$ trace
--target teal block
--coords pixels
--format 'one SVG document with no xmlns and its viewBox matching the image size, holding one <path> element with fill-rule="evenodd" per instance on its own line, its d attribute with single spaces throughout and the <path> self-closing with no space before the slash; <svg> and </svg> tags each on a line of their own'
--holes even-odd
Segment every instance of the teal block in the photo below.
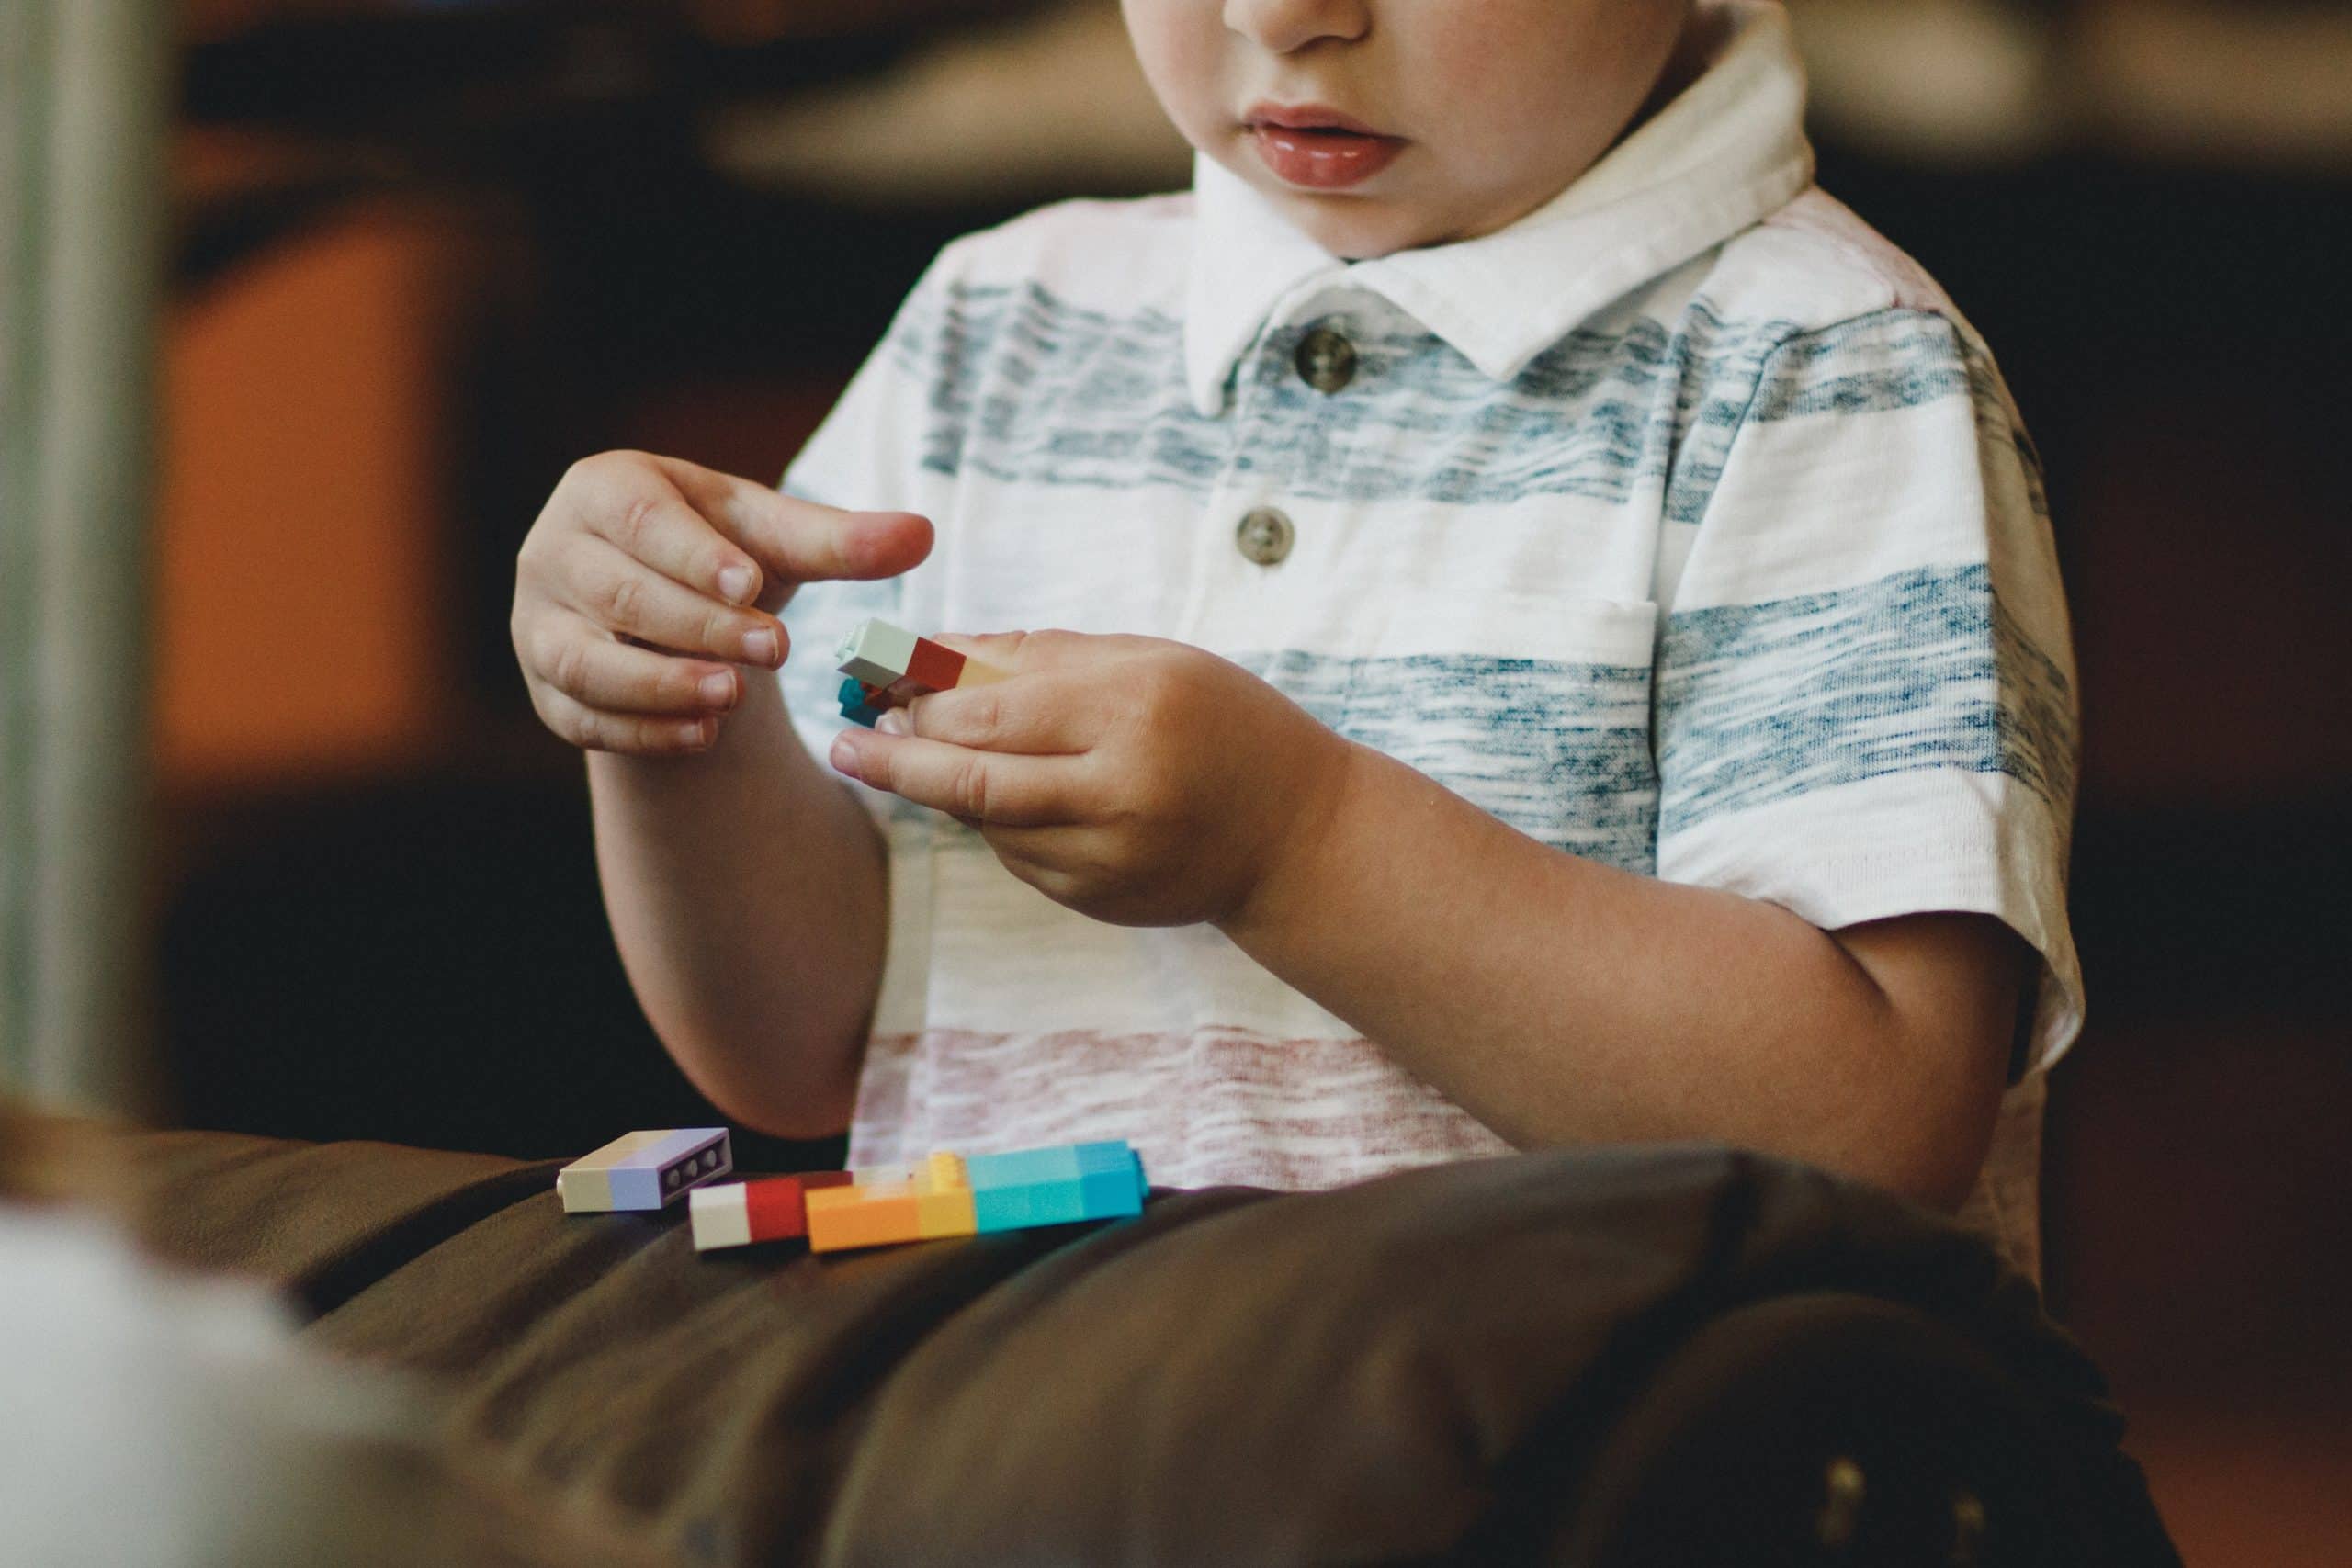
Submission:
<svg viewBox="0 0 2352 1568">
<path fill-rule="evenodd" d="M 976 1191 L 987 1189 L 1075 1179 L 1081 1175 L 1072 1145 L 967 1157 L 967 1180 Z"/>
<path fill-rule="evenodd" d="M 974 1190 L 976 1229 L 982 1234 L 1078 1222 L 1092 1217 L 1087 1213 L 1084 1194 L 1079 1182 L 1065 1180 L 1002 1186 L 986 1190 Z"/>
<path fill-rule="evenodd" d="M 1074 1145 L 1071 1149 L 1080 1175 L 1125 1172 L 1136 1162 L 1136 1157 L 1131 1146 L 1124 1139 Z"/>
<path fill-rule="evenodd" d="M 1081 1204 L 1085 1218 L 1096 1220 L 1131 1216 L 1141 1213 L 1141 1198 L 1134 1171 L 1127 1169 L 1091 1173 L 1080 1179 Z"/>
</svg>

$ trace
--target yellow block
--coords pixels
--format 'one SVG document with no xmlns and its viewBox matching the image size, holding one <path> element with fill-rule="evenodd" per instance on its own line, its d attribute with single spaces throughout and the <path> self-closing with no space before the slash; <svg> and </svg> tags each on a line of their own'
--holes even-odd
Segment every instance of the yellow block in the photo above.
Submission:
<svg viewBox="0 0 2352 1568">
<path fill-rule="evenodd" d="M 923 1239 L 977 1235 L 976 1203 L 973 1193 L 967 1189 L 919 1193 L 915 1200 L 918 1227 Z"/>
</svg>

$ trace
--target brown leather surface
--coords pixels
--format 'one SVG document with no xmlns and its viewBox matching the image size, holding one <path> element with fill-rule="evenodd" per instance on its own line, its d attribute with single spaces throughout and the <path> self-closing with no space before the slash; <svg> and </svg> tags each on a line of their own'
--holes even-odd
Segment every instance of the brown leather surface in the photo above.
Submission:
<svg viewBox="0 0 2352 1568">
<path fill-rule="evenodd" d="M 1832 1290 L 1925 1310 L 1994 1357 L 2041 1400 L 2048 1438 L 2082 1462 L 2086 1490 L 2132 1531 L 2151 1522 L 2096 1372 L 1976 1240 L 1883 1197 L 1802 1168 L 1703 1147 L 1548 1153 L 1414 1172 L 1329 1193 L 1280 1196 L 1239 1189 L 1157 1195 L 1141 1219 L 814 1258 L 793 1246 L 697 1257 L 680 1209 L 660 1215 L 564 1216 L 551 1191 L 554 1167 L 362 1145 L 322 1146 L 174 1134 L 126 1145 L 162 1246 L 178 1258 L 274 1278 L 311 1306 L 319 1346 L 438 1374 L 458 1390 L 457 1436 L 504 1458 L 517 1478 L 589 1491 L 643 1518 L 688 1560 L 716 1562 L 909 1563 L 1440 1562 L 1466 1547 L 1509 1555 L 1494 1527 L 1515 1489 L 1562 1490 L 1581 1441 L 1597 1441 L 1643 1373 L 1703 1324 L 1739 1303 Z"/>
</svg>

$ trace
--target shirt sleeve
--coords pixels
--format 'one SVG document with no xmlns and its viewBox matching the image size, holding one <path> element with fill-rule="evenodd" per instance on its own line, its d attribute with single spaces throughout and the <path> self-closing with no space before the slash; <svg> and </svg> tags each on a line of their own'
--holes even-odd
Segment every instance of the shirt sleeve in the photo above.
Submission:
<svg viewBox="0 0 2352 1568">
<path fill-rule="evenodd" d="M 1826 930 L 1912 913 L 1962 910 L 2002 919 L 2041 955 L 2040 991 L 2018 1071 L 2046 1068 L 2079 1032 L 2084 997 L 2064 903 L 2076 754 L 2076 700 L 2069 627 L 2037 461 L 1991 357 L 1963 321 L 1939 311 L 1895 309 L 1786 338 L 1765 360 L 1664 606 L 1654 694 L 1659 789 L 1658 874 L 1779 903 Z"/>
</svg>

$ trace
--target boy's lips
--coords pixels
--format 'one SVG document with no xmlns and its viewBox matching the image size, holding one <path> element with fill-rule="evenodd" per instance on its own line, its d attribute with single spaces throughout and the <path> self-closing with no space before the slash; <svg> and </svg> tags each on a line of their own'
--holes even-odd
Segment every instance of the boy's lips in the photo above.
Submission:
<svg viewBox="0 0 2352 1568">
<path fill-rule="evenodd" d="M 1261 103 L 1249 109 L 1242 121 L 1261 159 L 1281 180 L 1306 189 L 1339 189 L 1362 182 L 1385 167 L 1407 145 L 1405 139 L 1381 134 L 1351 118 L 1319 105 L 1287 107 Z"/>
</svg>

